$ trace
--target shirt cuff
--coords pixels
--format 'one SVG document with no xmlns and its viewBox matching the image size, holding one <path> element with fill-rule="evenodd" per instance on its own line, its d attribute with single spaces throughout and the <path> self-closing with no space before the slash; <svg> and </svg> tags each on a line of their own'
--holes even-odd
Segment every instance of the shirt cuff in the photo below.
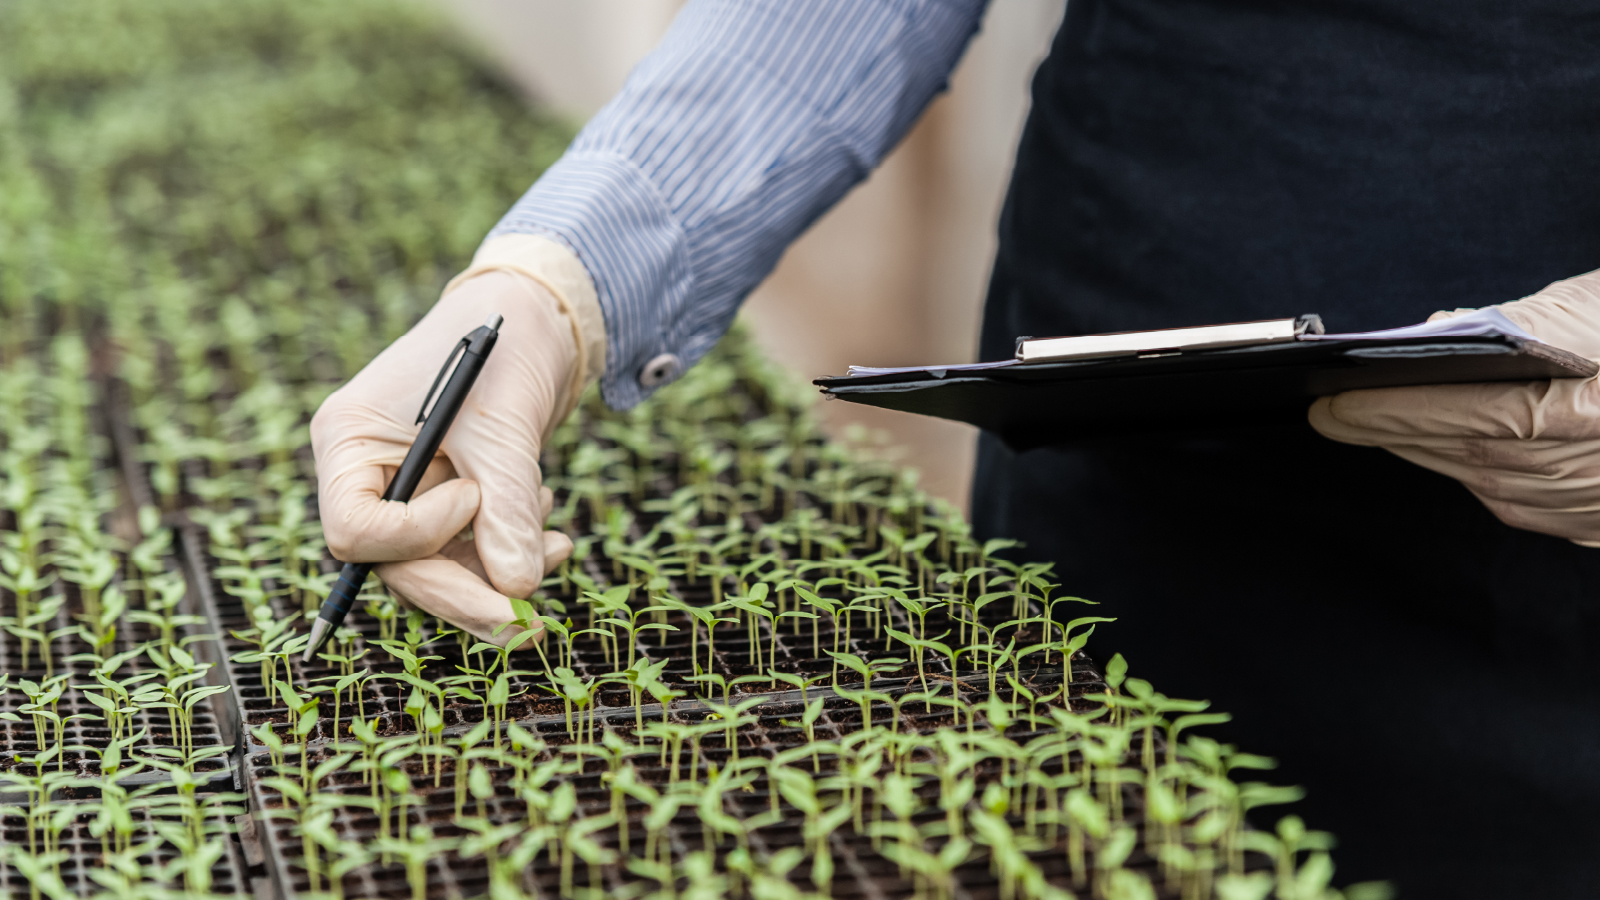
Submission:
<svg viewBox="0 0 1600 900">
<path fill-rule="evenodd" d="M 600 383 L 603 398 L 613 409 L 628 409 L 677 376 L 704 353 L 725 328 L 701 327 L 703 315 L 684 317 L 693 277 L 686 236 L 659 190 L 633 162 L 615 153 L 570 151 L 545 172 L 490 233 L 490 240 L 514 234 L 537 234 L 556 241 L 573 251 L 590 275 L 607 329 L 607 357 Z"/>
<path fill-rule="evenodd" d="M 568 395 L 553 422 L 559 422 L 576 407 L 585 389 L 606 371 L 606 331 L 594 284 L 585 266 L 568 247 L 543 235 L 507 233 L 487 238 L 479 248 L 468 268 L 450 280 L 442 293 L 448 293 L 471 278 L 490 272 L 504 272 L 534 282 L 554 296 L 571 325 L 577 350 L 575 372 L 579 377 L 569 379 Z"/>
</svg>

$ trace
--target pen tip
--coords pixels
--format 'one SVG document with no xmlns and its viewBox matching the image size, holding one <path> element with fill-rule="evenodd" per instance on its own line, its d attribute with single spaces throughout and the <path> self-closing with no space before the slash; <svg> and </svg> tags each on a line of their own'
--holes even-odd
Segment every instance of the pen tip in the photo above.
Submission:
<svg viewBox="0 0 1600 900">
<path fill-rule="evenodd" d="M 329 622 L 319 615 L 313 622 L 309 640 L 302 656 L 302 663 L 310 663 L 313 659 L 316 652 L 322 644 L 329 629 Z"/>
<path fill-rule="evenodd" d="M 497 313 L 490 316 L 486 323 L 486 327 L 491 331 L 497 332 L 503 323 L 503 317 Z"/>
</svg>

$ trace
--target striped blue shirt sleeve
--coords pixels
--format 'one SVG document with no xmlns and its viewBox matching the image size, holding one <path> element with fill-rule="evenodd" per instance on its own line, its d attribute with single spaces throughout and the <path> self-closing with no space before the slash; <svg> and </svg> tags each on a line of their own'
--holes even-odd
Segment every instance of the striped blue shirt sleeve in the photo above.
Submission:
<svg viewBox="0 0 1600 900">
<path fill-rule="evenodd" d="M 657 48 L 633 71 L 620 93 L 588 123 L 562 158 L 517 202 L 490 234 L 538 233 L 563 242 L 583 261 L 594 282 L 607 330 L 607 366 L 600 385 L 605 400 L 616 409 L 630 407 L 654 390 L 640 384 L 642 368 L 665 353 L 675 355 L 686 367 L 704 355 L 729 326 L 741 302 L 774 267 L 787 245 L 875 167 L 940 90 L 976 29 L 987 0 L 690 0 Z"/>
</svg>

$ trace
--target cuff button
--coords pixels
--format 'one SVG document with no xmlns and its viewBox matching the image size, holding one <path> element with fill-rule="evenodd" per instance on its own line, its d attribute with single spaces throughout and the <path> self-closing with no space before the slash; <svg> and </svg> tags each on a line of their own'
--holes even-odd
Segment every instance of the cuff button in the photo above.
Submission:
<svg viewBox="0 0 1600 900">
<path fill-rule="evenodd" d="M 668 353 L 659 355 L 651 359 L 642 369 L 638 379 L 640 386 L 646 389 L 653 389 L 662 385 L 676 377 L 682 371 L 682 362 L 678 356 Z"/>
</svg>

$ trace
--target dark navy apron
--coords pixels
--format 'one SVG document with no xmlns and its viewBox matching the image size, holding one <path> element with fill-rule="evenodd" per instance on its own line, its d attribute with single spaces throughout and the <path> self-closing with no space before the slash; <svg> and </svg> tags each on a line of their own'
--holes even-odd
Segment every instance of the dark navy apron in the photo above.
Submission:
<svg viewBox="0 0 1600 900">
<path fill-rule="evenodd" d="M 1056 560 L 1063 591 L 1097 600 L 1121 621 L 1098 632 L 1092 648 L 1123 651 L 1137 673 L 1172 695 L 1208 698 L 1237 718 L 1214 735 L 1283 761 L 1273 780 L 1307 787 L 1299 813 L 1340 837 L 1338 882 L 1391 877 L 1406 898 L 1600 898 L 1600 551 L 1502 526 L 1461 485 L 1376 450 L 1327 442 L 1298 419 L 1240 431 L 1110 439 L 1014 454 L 988 435 L 981 440 L 972 507 L 979 533 L 1026 538 L 1029 556 Z M 1332 331 L 1366 330 L 1419 322 L 1435 309 L 1503 303 L 1600 266 L 1600 4 L 1589 0 L 1295 0 L 1288 2 L 1072 0 L 1050 56 L 1040 68 L 1005 210 L 983 331 L 982 359 L 1009 357 L 1015 335 L 1067 335 L 1321 313 Z"/>
</svg>

